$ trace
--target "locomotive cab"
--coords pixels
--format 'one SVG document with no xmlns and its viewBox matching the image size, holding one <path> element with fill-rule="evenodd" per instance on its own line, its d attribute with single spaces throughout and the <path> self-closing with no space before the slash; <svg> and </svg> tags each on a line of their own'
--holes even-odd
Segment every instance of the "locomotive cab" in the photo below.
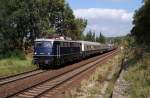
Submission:
<svg viewBox="0 0 150 98">
<path fill-rule="evenodd" d="M 40 67 L 41 66 L 45 66 L 46 68 L 46 66 L 51 64 L 53 61 L 53 41 L 49 41 L 45 40 L 41 41 L 43 40 L 35 40 L 34 48 L 34 52 L 33 59 L 34 64 L 38 65 Z"/>
</svg>

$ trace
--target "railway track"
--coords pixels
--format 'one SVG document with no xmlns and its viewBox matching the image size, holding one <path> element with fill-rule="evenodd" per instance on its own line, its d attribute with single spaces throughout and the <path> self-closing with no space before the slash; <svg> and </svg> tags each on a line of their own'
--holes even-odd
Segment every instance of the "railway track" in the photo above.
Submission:
<svg viewBox="0 0 150 98">
<path fill-rule="evenodd" d="M 13 77 L 14 77 L 24 74 L 32 72 L 37 70 L 39 69 L 32 69 L 34 70 L 23 72 L 18 74 L 7 76 L 2 76 L 0 77 L 0 81 L 6 79 Z"/>
<path fill-rule="evenodd" d="M 25 78 L 21 79 L 21 78 L 18 80 L 10 82 L 2 82 L 5 84 L 1 85 L 0 85 L 3 90 L 0 90 L 0 97 L 21 98 L 27 98 L 40 97 L 49 92 L 53 89 L 62 84 L 82 73 L 92 68 L 94 64 L 95 65 L 98 64 L 98 63 L 114 54 L 117 51 L 114 51 L 107 53 L 100 56 L 94 57 L 84 61 L 79 62 L 79 63 L 68 66 L 65 68 L 60 69 L 51 71 L 45 71 L 44 73 L 42 70 L 40 74 L 38 74 L 38 71 L 36 75 L 32 75 L 27 79 L 28 78 L 24 79 Z M 24 83 L 21 81 L 25 80 Z M 16 84 L 19 83 L 18 85 Z M 20 86 L 23 85 L 25 86 Z M 20 88 L 16 88 L 17 87 L 18 87 Z M 16 89 L 14 90 L 15 87 Z M 32 84 L 29 84 L 30 83 Z"/>
<path fill-rule="evenodd" d="M 43 70 L 39 70 L 37 69 L 35 70 L 34 70 L 27 72 L 19 74 L 13 76 L 5 77 L 0 79 L 0 86 L 3 85 L 16 81 L 29 77 L 40 74 L 46 71 Z"/>
</svg>

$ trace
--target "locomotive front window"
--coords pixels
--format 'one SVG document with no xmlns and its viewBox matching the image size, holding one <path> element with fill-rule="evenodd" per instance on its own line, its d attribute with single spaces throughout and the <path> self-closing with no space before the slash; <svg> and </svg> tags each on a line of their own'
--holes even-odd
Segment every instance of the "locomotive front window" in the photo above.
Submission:
<svg viewBox="0 0 150 98">
<path fill-rule="evenodd" d="M 52 43 L 50 42 L 36 42 L 35 44 L 35 48 L 48 48 L 52 47 Z"/>
</svg>

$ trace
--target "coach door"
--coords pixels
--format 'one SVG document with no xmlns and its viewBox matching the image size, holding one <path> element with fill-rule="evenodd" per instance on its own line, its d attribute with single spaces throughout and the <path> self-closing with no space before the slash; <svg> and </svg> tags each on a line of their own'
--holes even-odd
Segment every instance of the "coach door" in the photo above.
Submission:
<svg viewBox="0 0 150 98">
<path fill-rule="evenodd" d="M 60 44 L 58 44 L 57 47 L 57 57 L 59 60 L 60 56 Z"/>
</svg>

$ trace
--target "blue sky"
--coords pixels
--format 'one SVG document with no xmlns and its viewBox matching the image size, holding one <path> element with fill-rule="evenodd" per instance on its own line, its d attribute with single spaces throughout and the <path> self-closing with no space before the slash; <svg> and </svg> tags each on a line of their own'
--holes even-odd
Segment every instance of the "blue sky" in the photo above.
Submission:
<svg viewBox="0 0 150 98">
<path fill-rule="evenodd" d="M 141 0 L 67 0 L 67 1 L 73 9 L 89 8 L 108 8 L 123 9 L 127 9 L 129 11 L 133 11 L 138 8 L 139 8 L 141 4 Z"/>
<path fill-rule="evenodd" d="M 86 30 L 87 31 L 90 29 L 98 33 L 101 32 L 106 36 L 120 36 L 125 35 L 130 32 L 131 29 L 133 25 L 132 24 L 133 17 L 134 11 L 140 7 L 142 5 L 141 0 L 67 0 L 67 1 L 72 9 L 73 9 L 75 16 L 79 18 L 84 18 L 88 20 L 88 24 Z"/>
</svg>

